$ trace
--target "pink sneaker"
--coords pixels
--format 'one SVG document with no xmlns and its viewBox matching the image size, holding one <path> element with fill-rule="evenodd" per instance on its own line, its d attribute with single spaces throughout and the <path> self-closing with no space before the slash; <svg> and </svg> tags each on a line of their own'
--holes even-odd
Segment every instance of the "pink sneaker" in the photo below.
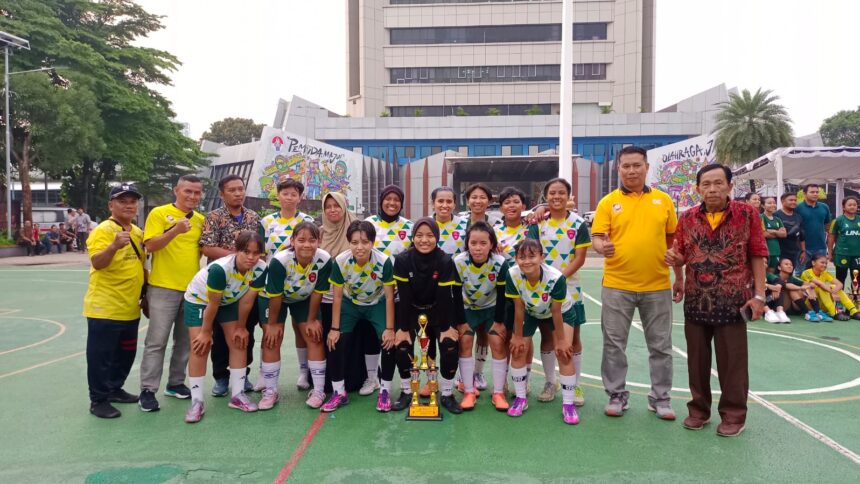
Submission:
<svg viewBox="0 0 860 484">
<path fill-rule="evenodd" d="M 245 393 L 241 393 L 231 399 L 227 407 L 238 409 L 244 412 L 256 412 L 258 409 L 258 405 L 250 400 Z"/>
<path fill-rule="evenodd" d="M 381 389 L 378 394 L 378 398 L 376 408 L 380 412 L 389 412 L 392 406 L 389 394 L 387 390 Z"/>
<path fill-rule="evenodd" d="M 185 423 L 195 423 L 199 422 L 202 418 L 205 412 L 204 403 L 198 400 L 193 400 L 185 416 Z"/>
<path fill-rule="evenodd" d="M 311 392 L 305 403 L 311 408 L 318 409 L 324 404 L 325 398 L 325 394 L 322 392 L 311 391 Z"/>
<path fill-rule="evenodd" d="M 528 408 L 527 398 L 522 398 L 516 397 L 507 412 L 509 416 L 514 417 L 518 417 L 522 415 Z"/>
<path fill-rule="evenodd" d="M 332 395 L 326 403 L 321 407 L 321 411 L 326 412 L 332 412 L 341 406 L 347 405 L 349 402 L 347 394 L 341 394 L 336 392 L 332 394 Z"/>
<path fill-rule="evenodd" d="M 571 403 L 571 404 L 562 404 L 563 415 L 563 419 L 565 423 L 571 425 L 575 425 L 579 423 L 580 419 L 577 413 L 576 409 L 575 404 Z"/>
<path fill-rule="evenodd" d="M 279 394 L 276 390 L 267 388 L 263 390 L 263 396 L 261 400 L 258 405 L 258 410 L 268 410 L 274 407 L 279 400 Z"/>
</svg>

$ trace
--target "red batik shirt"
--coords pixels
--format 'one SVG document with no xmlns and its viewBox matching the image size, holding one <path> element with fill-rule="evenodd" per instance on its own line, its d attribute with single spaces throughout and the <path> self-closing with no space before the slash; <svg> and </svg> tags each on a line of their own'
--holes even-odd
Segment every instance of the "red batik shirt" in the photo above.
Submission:
<svg viewBox="0 0 860 484">
<path fill-rule="evenodd" d="M 712 229 L 707 218 L 704 203 L 683 213 L 679 220 L 675 234 L 676 248 L 684 257 L 686 268 L 684 315 L 687 323 L 714 326 L 743 323 L 739 310 L 753 295 L 753 276 L 751 265 L 751 257 L 768 257 L 768 252 L 760 217 L 753 207 L 745 203 L 729 201 L 721 220 L 716 229 Z"/>
</svg>

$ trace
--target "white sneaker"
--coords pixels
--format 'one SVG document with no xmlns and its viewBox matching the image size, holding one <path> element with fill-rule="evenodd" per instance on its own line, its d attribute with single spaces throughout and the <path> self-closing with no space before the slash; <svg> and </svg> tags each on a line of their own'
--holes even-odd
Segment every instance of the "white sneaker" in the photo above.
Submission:
<svg viewBox="0 0 860 484">
<path fill-rule="evenodd" d="M 359 391 L 359 395 L 365 396 L 373 394 L 380 386 L 378 381 L 376 378 L 370 379 L 372 378 L 367 378 L 364 382 L 362 386 Z"/>
<path fill-rule="evenodd" d="M 309 372 L 300 370 L 298 379 L 296 385 L 299 390 L 305 391 L 310 389 Z"/>
<path fill-rule="evenodd" d="M 770 309 L 768 309 L 764 316 L 765 321 L 770 323 L 777 324 L 781 322 L 781 321 L 779 317 L 776 313 L 776 312 Z"/>
<path fill-rule="evenodd" d="M 474 386 L 479 390 L 486 390 L 488 385 L 484 376 L 483 373 L 475 373 L 474 378 Z"/>
<path fill-rule="evenodd" d="M 780 323 L 790 323 L 791 321 L 790 317 L 784 312 L 786 311 L 780 311 L 776 312 L 776 314 L 779 319 Z"/>
</svg>

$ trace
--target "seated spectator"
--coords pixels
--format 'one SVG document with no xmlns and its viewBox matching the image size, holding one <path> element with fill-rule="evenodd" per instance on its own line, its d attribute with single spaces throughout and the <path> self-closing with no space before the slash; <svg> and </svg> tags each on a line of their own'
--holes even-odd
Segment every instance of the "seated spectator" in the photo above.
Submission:
<svg viewBox="0 0 860 484">
<path fill-rule="evenodd" d="M 50 230 L 43 236 L 42 241 L 44 248 L 45 254 L 50 254 L 53 247 L 56 247 L 57 254 L 61 253 L 61 248 L 60 235 L 59 230 L 57 225 L 51 225 Z"/>
<path fill-rule="evenodd" d="M 44 246 L 42 242 L 42 232 L 38 223 L 33 223 L 32 239 L 36 244 L 37 248 L 36 255 L 42 255 L 44 252 Z"/>
<path fill-rule="evenodd" d="M 794 268 L 792 260 L 782 257 L 777 267 L 777 274 L 767 273 L 766 292 L 766 297 L 768 309 L 764 317 L 767 322 L 776 324 L 783 323 L 790 324 L 790 319 L 786 313 L 798 315 L 805 314 L 805 319 L 812 322 L 819 321 L 818 315 L 820 308 L 812 283 L 805 283 L 793 275 Z"/>
<path fill-rule="evenodd" d="M 68 252 L 73 250 L 75 241 L 75 234 L 70 231 L 66 228 L 65 224 L 61 222 L 59 225 L 60 241 L 61 245 L 65 246 L 65 250 Z"/>
<path fill-rule="evenodd" d="M 832 323 L 834 317 L 841 322 L 850 319 L 860 320 L 860 313 L 849 296 L 842 290 L 844 285 L 826 270 L 828 262 L 826 254 L 814 254 L 811 261 L 812 266 L 801 274 L 801 278 L 804 282 L 811 283 L 814 287 L 815 293 L 821 306 L 821 310 L 818 314 L 819 320 Z M 842 305 L 844 311 L 837 310 L 837 301 Z"/>
<path fill-rule="evenodd" d="M 23 227 L 19 228 L 16 240 L 19 246 L 26 248 L 27 256 L 39 255 L 42 247 L 33 237 L 34 230 L 31 222 L 29 220 L 24 222 Z"/>
</svg>

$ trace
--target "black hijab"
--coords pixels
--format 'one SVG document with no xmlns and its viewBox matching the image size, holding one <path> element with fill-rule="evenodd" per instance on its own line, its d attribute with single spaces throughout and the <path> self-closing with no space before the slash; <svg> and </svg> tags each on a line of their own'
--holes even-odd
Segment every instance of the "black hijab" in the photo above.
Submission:
<svg viewBox="0 0 860 484">
<path fill-rule="evenodd" d="M 403 191 L 397 185 L 388 185 L 382 189 L 379 198 L 379 203 L 378 214 L 379 218 L 388 223 L 391 223 L 398 219 L 402 211 L 405 195 Z M 387 195 L 392 193 L 394 193 L 400 198 L 401 210 L 396 215 L 392 216 L 386 214 L 383 208 L 383 201 Z"/>
<path fill-rule="evenodd" d="M 413 267 L 415 271 L 416 280 L 420 281 L 419 285 L 425 285 L 431 281 L 434 271 L 439 271 L 438 262 L 444 252 L 437 245 L 434 250 L 426 254 L 420 253 L 413 244 L 410 248 Z M 417 220 L 414 224 L 412 230 L 411 238 L 414 238 L 418 228 L 424 225 L 428 226 L 438 241 L 441 233 L 435 220 L 429 217 L 424 217 Z"/>
</svg>

